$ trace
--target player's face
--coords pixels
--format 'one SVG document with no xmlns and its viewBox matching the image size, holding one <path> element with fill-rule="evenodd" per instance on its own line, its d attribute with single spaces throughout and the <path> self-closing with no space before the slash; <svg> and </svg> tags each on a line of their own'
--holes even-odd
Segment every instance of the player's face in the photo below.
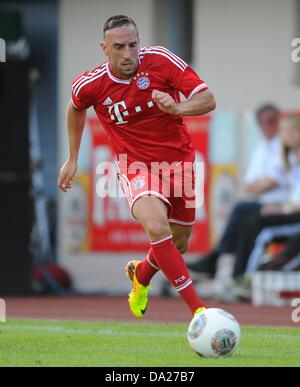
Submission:
<svg viewBox="0 0 300 387">
<path fill-rule="evenodd" d="M 140 40 L 137 31 L 133 25 L 129 25 L 111 29 L 113 30 L 106 31 L 105 36 L 105 40 L 101 43 L 101 47 L 104 53 L 108 58 L 111 68 L 115 75 L 120 77 L 127 78 L 131 77 L 136 71 L 138 66 L 138 53 Z"/>
<path fill-rule="evenodd" d="M 267 139 L 272 139 L 278 132 L 279 116 L 277 113 L 270 109 L 265 111 L 261 113 L 258 119 L 258 122 L 264 135 Z"/>
</svg>

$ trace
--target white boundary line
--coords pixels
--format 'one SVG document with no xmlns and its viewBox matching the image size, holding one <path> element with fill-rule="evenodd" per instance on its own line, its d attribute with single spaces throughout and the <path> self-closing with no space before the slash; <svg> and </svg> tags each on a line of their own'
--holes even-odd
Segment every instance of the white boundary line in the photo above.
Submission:
<svg viewBox="0 0 300 387">
<path fill-rule="evenodd" d="M 106 329 L 76 329 L 60 327 L 43 326 L 39 327 L 27 326 L 10 326 L 4 325 L 0 327 L 0 331 L 24 331 L 39 332 L 58 333 L 69 334 L 92 335 L 102 335 L 125 336 L 140 336 L 163 337 L 182 337 L 187 334 L 183 334 L 176 332 L 146 332 L 122 331 L 110 329 L 104 328 Z"/>
<path fill-rule="evenodd" d="M 93 335 L 103 335 L 126 336 L 137 336 L 141 337 L 146 335 L 152 337 L 186 337 L 186 333 L 172 332 L 153 332 L 121 331 L 116 328 L 115 330 L 107 328 L 101 329 L 81 329 L 69 328 L 50 326 L 44 326 L 38 327 L 22 325 L 20 326 L 10 326 L 4 324 L 0 326 L 0 331 L 23 331 L 56 333 L 70 334 Z M 269 338 L 288 339 L 299 340 L 300 335 L 276 334 L 272 334 L 271 332 L 258 335 L 261 337 Z M 242 338 L 249 337 L 258 337 L 257 333 L 246 332 L 242 332 Z M 263 326 L 256 326 L 253 328 L 268 328 Z M 274 329 L 279 328 L 280 330 L 280 327 L 274 327 Z"/>
</svg>

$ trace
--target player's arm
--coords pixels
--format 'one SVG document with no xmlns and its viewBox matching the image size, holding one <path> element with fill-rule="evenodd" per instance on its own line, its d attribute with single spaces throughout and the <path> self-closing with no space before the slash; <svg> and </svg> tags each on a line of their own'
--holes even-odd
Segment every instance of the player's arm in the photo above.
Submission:
<svg viewBox="0 0 300 387">
<path fill-rule="evenodd" d="M 153 100 L 157 103 L 158 106 L 163 112 L 174 115 L 191 116 L 195 116 L 202 115 L 208 113 L 216 108 L 216 103 L 213 95 L 210 90 L 207 89 L 195 95 L 188 100 L 177 103 L 175 101 L 169 94 L 157 90 L 153 90 L 152 95 Z"/>
<path fill-rule="evenodd" d="M 67 126 L 68 134 L 69 152 L 69 156 L 67 160 L 62 167 L 59 174 L 58 185 L 59 189 L 66 193 L 72 186 L 72 180 L 76 173 L 78 168 L 78 158 L 81 141 L 86 119 L 86 109 L 80 110 L 75 109 L 75 108 L 70 100 L 67 111 Z"/>
</svg>

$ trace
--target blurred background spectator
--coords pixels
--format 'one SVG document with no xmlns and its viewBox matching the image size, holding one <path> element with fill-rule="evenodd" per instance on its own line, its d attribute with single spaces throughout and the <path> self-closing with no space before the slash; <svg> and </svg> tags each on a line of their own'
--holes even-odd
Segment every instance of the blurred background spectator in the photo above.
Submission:
<svg viewBox="0 0 300 387">
<path fill-rule="evenodd" d="M 268 243 L 272 242 L 272 238 L 285 237 L 289 237 L 294 234 L 298 234 L 300 230 L 300 118 L 294 114 L 281 118 L 280 127 L 281 152 L 274 161 L 274 166 L 271 178 L 279 184 L 289 189 L 289 196 L 286 201 L 276 205 L 272 204 L 267 204 L 262 207 L 259 214 L 249 219 L 245 219 L 239 230 L 237 257 L 233 274 L 233 277 L 238 277 L 244 274 L 247 268 L 247 272 L 253 272 L 258 268 L 262 255 L 259 251 L 263 252 L 266 247 L 266 242 L 263 237 L 259 241 L 257 238 L 263 230 L 267 229 L 268 239 Z M 256 251 L 251 255 L 257 239 Z"/>
<path fill-rule="evenodd" d="M 261 207 L 259 214 L 246 218 L 240 223 L 238 233 L 238 242 L 236 252 L 236 258 L 233 273 L 233 281 L 229 282 L 226 289 L 227 294 L 232 293 L 230 298 L 234 299 L 243 298 L 250 299 L 251 293 L 250 287 L 251 283 L 248 276 L 258 270 L 277 270 L 286 268 L 291 270 L 299 267 L 298 260 L 294 261 L 291 265 L 286 266 L 290 261 L 297 257 L 299 250 L 300 214 L 300 117 L 292 114 L 282 118 L 279 125 L 280 149 L 281 151 L 273 161 L 274 165 L 270 178 L 288 189 L 289 194 L 287 200 L 280 204 L 266 204 Z M 268 252 L 272 244 L 283 243 L 283 250 L 274 256 Z"/>
<path fill-rule="evenodd" d="M 278 133 L 279 111 L 275 106 L 266 104 L 258 108 L 256 114 L 257 121 L 262 132 L 263 138 L 257 145 L 253 152 L 249 166 L 244 180 L 246 191 L 253 196 L 253 200 L 239 202 L 234 208 L 220 241 L 214 249 L 208 254 L 189 264 L 189 268 L 194 272 L 205 273 L 214 276 L 216 273 L 218 260 L 221 255 L 227 253 L 235 253 L 238 243 L 238 237 L 241 224 L 247 219 L 253 217 L 260 212 L 261 208 L 265 205 L 278 205 L 284 203 L 287 197 L 287 188 L 285 184 L 272 178 L 274 165 L 274 159 L 278 159 L 281 154 L 280 142 L 278 138 Z"/>
</svg>

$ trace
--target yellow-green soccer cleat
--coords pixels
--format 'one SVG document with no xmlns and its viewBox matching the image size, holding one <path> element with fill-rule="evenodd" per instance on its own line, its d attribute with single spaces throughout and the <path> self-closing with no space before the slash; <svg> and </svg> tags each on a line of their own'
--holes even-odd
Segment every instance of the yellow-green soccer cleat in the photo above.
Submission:
<svg viewBox="0 0 300 387">
<path fill-rule="evenodd" d="M 199 308 L 195 311 L 194 316 L 195 316 L 200 313 L 207 309 L 206 307 L 201 307 Z"/>
<path fill-rule="evenodd" d="M 147 309 L 148 301 L 148 291 L 151 286 L 144 286 L 139 283 L 136 276 L 136 271 L 137 267 L 141 264 L 141 261 L 131 260 L 133 261 L 129 261 L 125 268 L 125 272 L 131 280 L 132 284 L 132 289 L 129 295 L 129 299 L 128 300 L 130 308 L 135 317 L 139 318 L 143 318 Z"/>
</svg>

